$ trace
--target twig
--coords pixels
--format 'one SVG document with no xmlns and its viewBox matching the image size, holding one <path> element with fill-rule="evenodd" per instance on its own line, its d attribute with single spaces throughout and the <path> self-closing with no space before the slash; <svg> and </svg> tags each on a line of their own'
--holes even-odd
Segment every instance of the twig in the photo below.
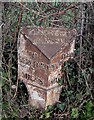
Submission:
<svg viewBox="0 0 94 120">
<path fill-rule="evenodd" d="M 38 12 L 32 9 L 30 9 L 21 3 L 20 4 L 22 7 L 30 12 L 32 12 L 37 15 L 41 17 L 45 17 L 42 15 L 40 15 L 40 12 Z"/>
<path fill-rule="evenodd" d="M 15 33 L 14 42 L 15 44 L 16 40 L 16 36 L 18 32 L 19 27 L 21 20 L 23 11 L 22 10 L 22 4 L 20 8 L 21 10 L 21 11 L 19 15 L 17 28 Z M 17 93 L 18 87 L 18 78 L 17 81 L 16 90 L 14 95 L 13 98 L 15 98 Z"/>
<path fill-rule="evenodd" d="M 18 22 L 16 30 L 14 37 L 14 44 L 16 41 L 17 35 L 19 28 L 19 26 L 21 22 L 23 10 L 22 9 L 22 4 L 21 4 L 19 17 L 18 18 Z"/>
<path fill-rule="evenodd" d="M 81 24 L 81 31 L 80 35 L 81 33 L 80 40 L 80 57 L 79 66 L 81 69 L 82 56 L 82 48 L 83 50 L 82 43 L 83 39 L 82 35 L 83 37 L 84 24 L 84 16 L 85 18 L 84 14 L 84 10 L 83 12 L 84 8 L 83 4 L 81 4 L 82 13 L 81 16 L 82 19 Z M 79 80 L 80 78 L 80 72 L 81 72 L 79 68 L 78 75 Z"/>
<path fill-rule="evenodd" d="M 58 16 L 65 13 L 66 11 L 74 7 L 73 5 L 76 5 L 74 3 L 70 4 L 65 10 L 62 10 L 58 12 L 53 13 L 48 15 L 43 18 L 39 19 L 39 21 L 40 21 L 49 17 L 54 16 Z"/>
</svg>

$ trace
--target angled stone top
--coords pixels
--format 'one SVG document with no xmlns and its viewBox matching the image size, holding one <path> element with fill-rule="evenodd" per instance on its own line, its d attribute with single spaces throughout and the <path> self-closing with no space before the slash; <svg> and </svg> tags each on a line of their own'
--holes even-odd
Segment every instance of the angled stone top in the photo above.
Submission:
<svg viewBox="0 0 94 120">
<path fill-rule="evenodd" d="M 75 39 L 77 33 L 75 29 L 70 30 L 65 28 L 61 28 L 51 27 L 47 28 L 41 27 L 32 27 L 34 28 L 28 27 L 22 27 L 21 32 L 20 30 L 21 34 L 23 34 L 26 39 L 27 39 L 36 47 L 49 59 L 51 59 L 61 48 L 63 49 L 70 45 L 70 43 L 72 43 Z"/>
<path fill-rule="evenodd" d="M 21 33 L 23 34 L 30 40 L 35 44 L 63 44 L 61 45 L 65 46 L 70 42 L 74 40 L 77 33 L 75 29 L 70 30 L 62 27 L 63 28 L 50 27 L 46 28 L 42 27 L 32 27 L 34 28 L 28 27 L 24 27 L 21 29 Z"/>
<path fill-rule="evenodd" d="M 37 44 L 37 46 L 44 55 L 49 59 L 50 59 L 59 51 L 62 46 L 61 44 Z"/>
</svg>

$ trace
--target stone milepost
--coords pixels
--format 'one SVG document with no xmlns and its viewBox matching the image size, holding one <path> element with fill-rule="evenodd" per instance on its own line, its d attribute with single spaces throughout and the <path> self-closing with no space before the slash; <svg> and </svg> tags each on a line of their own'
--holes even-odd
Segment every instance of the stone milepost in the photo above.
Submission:
<svg viewBox="0 0 94 120">
<path fill-rule="evenodd" d="M 20 31 L 19 35 L 18 44 L 18 79 L 24 81 L 22 82 L 26 85 L 29 95 L 29 100 L 30 105 L 34 106 L 37 108 L 45 108 L 49 105 L 52 105 L 56 103 L 59 99 L 62 87 L 58 83 L 58 81 L 61 77 L 61 69 L 64 62 L 65 61 L 69 60 L 68 59 L 73 57 L 74 45 L 75 44 L 76 30 L 68 30 L 64 28 L 52 28 L 34 27 L 35 28 L 27 27 L 23 27 Z"/>
</svg>

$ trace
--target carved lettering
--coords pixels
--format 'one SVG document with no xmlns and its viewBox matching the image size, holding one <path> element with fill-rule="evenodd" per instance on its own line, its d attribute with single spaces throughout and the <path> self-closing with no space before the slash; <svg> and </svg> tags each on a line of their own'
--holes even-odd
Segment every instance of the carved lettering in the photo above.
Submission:
<svg viewBox="0 0 94 120">
<path fill-rule="evenodd" d="M 44 85 L 44 80 L 43 79 L 38 77 L 37 75 L 35 78 L 35 76 L 31 74 L 31 75 L 27 73 L 24 74 L 23 72 L 22 74 L 24 78 L 33 82 L 35 82 L 41 85 Z"/>
<path fill-rule="evenodd" d="M 44 63 L 45 62 L 39 62 L 33 59 L 31 59 L 25 58 L 20 56 L 19 58 L 19 62 L 25 64 L 23 65 L 27 65 L 36 69 L 41 69 L 45 71 L 46 73 L 46 69 L 47 71 L 49 69 L 49 65 Z M 37 56 L 36 52 L 35 54 L 34 52 L 34 59 L 35 57 L 36 56 Z M 20 63 L 20 65 L 21 65 L 21 64 Z"/>
<path fill-rule="evenodd" d="M 69 39 L 66 39 L 67 37 L 68 32 L 70 34 L 68 31 L 65 31 L 60 29 L 56 29 L 50 30 L 52 29 L 46 30 L 42 30 L 36 29 L 38 30 L 35 30 L 29 34 L 33 35 L 32 36 L 34 44 L 35 43 L 44 43 L 42 44 L 47 43 L 52 43 L 50 44 L 54 43 L 58 43 L 56 42 L 60 43 L 64 43 L 63 44 L 69 41 Z"/>
<path fill-rule="evenodd" d="M 38 54 L 36 52 L 28 51 L 28 53 L 31 59 L 37 59 L 38 58 Z"/>
<path fill-rule="evenodd" d="M 28 79 L 26 80 L 31 80 L 32 76 L 30 76 L 30 75 L 26 73 L 27 74 L 22 73 L 24 78 Z"/>
</svg>

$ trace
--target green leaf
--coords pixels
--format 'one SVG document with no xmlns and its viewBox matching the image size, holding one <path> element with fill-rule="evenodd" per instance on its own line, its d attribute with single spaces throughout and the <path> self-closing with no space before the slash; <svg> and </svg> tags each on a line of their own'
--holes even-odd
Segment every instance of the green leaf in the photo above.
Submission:
<svg viewBox="0 0 94 120">
<path fill-rule="evenodd" d="M 76 97 L 79 101 L 82 97 L 83 96 L 79 93 L 78 94 L 77 92 Z"/>
<path fill-rule="evenodd" d="M 45 118 L 49 118 L 50 116 L 50 112 L 49 112 L 45 114 Z"/>
<path fill-rule="evenodd" d="M 57 104 L 57 108 L 58 108 L 63 111 L 65 106 L 65 104 L 63 103 L 61 104 Z"/>
<path fill-rule="evenodd" d="M 69 94 L 67 95 L 72 95 L 73 93 L 73 91 L 71 90 L 66 92 Z"/>
<path fill-rule="evenodd" d="M 5 103 L 2 103 L 2 109 L 5 110 L 9 107 L 7 102 L 3 102 Z"/>
<path fill-rule="evenodd" d="M 92 107 L 94 107 L 92 101 L 91 100 L 87 102 L 85 107 L 88 112 L 92 110 Z"/>
<path fill-rule="evenodd" d="M 40 116 L 40 120 L 41 119 L 44 117 L 43 114 Z"/>
<path fill-rule="evenodd" d="M 72 117 L 73 118 L 77 118 L 78 116 L 78 108 L 72 108 L 71 118 Z"/>
</svg>

